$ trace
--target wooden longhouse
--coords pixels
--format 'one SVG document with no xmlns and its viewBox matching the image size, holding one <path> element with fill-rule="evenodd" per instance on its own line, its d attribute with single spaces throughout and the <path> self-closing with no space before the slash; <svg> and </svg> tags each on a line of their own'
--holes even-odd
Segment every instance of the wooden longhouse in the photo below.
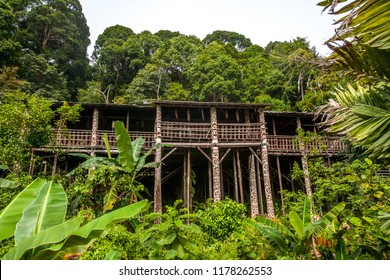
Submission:
<svg viewBox="0 0 390 280">
<path fill-rule="evenodd" d="M 112 122 L 119 120 L 124 123 L 132 138 L 145 137 L 146 149 L 158 144 L 164 144 L 155 150 L 155 161 L 163 163 L 144 178 L 144 183 L 154 195 L 154 208 L 156 212 L 162 211 L 163 203 L 171 203 L 177 199 L 182 199 L 186 208 L 190 209 L 195 201 L 202 202 L 209 198 L 218 201 L 227 196 L 239 202 L 249 204 L 252 216 L 266 213 L 274 217 L 273 201 L 277 199 L 283 204 L 282 189 L 296 189 L 290 175 L 294 161 L 298 162 L 306 169 L 308 155 L 315 149 L 317 155 L 329 159 L 337 156 L 345 149 L 345 145 L 338 137 L 322 136 L 319 140 L 303 141 L 297 137 L 297 129 L 304 131 L 318 132 L 313 119 L 313 114 L 292 112 L 277 112 L 267 111 L 265 105 L 259 104 L 170 101 L 156 101 L 151 105 L 139 106 L 103 104 L 83 104 L 81 121 L 74 126 L 70 126 L 66 137 L 58 137 L 55 146 L 60 147 L 65 152 L 81 152 L 94 155 L 106 153 L 102 134 L 107 133 L 109 141 L 115 152 L 115 135 Z M 306 193 L 311 194 L 309 174 L 305 174 Z M 57 169 L 57 158 L 52 165 Z"/>
</svg>

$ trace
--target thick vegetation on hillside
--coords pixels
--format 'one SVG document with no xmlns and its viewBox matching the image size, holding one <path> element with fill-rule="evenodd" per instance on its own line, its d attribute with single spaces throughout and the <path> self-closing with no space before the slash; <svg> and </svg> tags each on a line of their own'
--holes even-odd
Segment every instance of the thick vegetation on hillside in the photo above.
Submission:
<svg viewBox="0 0 390 280">
<path fill-rule="evenodd" d="M 249 38 L 235 32 L 218 30 L 201 39 L 165 29 L 153 34 L 147 30 L 137 34 L 128 27 L 117 25 L 109 27 L 97 38 L 91 60 L 86 56 L 89 42 L 89 28 L 78 0 L 0 0 L 0 255 L 2 259 L 353 259 L 390 259 L 390 178 L 382 175 L 380 169 L 389 169 L 390 145 L 390 2 L 386 0 L 324 0 L 319 3 L 327 12 L 339 16 L 334 37 L 327 42 L 333 54 L 326 58 L 321 57 L 306 38 L 270 43 L 264 47 L 253 45 Z M 31 164 L 42 170 L 47 168 L 47 160 L 38 156 L 31 157 L 32 148 L 48 144 L 55 138 L 54 130 L 67 134 L 67 124 L 79 120 L 81 105 L 69 106 L 68 101 L 93 103 L 141 104 L 156 99 L 272 103 L 274 110 L 316 111 L 324 117 L 323 124 L 329 132 L 345 136 L 352 152 L 344 161 L 328 165 L 320 157 L 310 156 L 308 167 L 314 195 L 308 197 L 301 192 L 284 191 L 284 205 L 275 199 L 276 218 L 263 217 L 249 218 L 247 204 L 239 204 L 228 198 L 218 202 L 209 201 L 196 205 L 191 212 L 182 207 L 181 200 L 165 207 L 163 213 L 154 213 L 148 189 L 138 181 L 140 172 L 158 165 L 147 159 L 155 150 L 144 153 L 142 137 L 132 141 L 122 123 L 116 121 L 115 128 L 119 157 L 112 158 L 107 140 L 108 157 L 82 157 L 86 160 L 68 174 L 44 172 L 33 178 L 28 173 Z M 304 174 L 297 163 L 289 177 L 296 183 L 296 190 L 304 189 Z M 51 106 L 54 101 L 61 101 L 63 105 L 55 110 Z M 62 151 L 54 150 L 56 156 L 65 156 Z"/>
</svg>

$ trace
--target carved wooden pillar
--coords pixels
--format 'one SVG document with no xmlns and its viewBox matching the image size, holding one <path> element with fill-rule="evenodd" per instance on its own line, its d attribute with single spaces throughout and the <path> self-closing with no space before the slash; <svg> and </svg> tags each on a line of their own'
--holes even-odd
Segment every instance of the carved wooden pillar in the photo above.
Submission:
<svg viewBox="0 0 390 280">
<path fill-rule="evenodd" d="M 308 166 L 308 156 L 305 148 L 305 144 L 303 141 L 302 136 L 301 138 L 298 134 L 299 149 L 300 149 L 302 165 L 303 170 L 304 174 L 304 178 L 306 193 L 308 197 L 312 197 L 312 193 L 311 184 Z M 297 117 L 297 126 L 298 130 L 302 130 L 302 128 L 301 121 L 299 117 Z"/>
<path fill-rule="evenodd" d="M 211 152 L 212 156 L 212 164 L 213 186 L 213 198 L 215 202 L 220 201 L 221 199 L 221 193 L 220 170 L 220 161 L 219 156 L 218 137 L 217 116 L 217 112 L 216 107 L 212 106 L 210 109 L 211 126 L 212 144 Z"/>
<path fill-rule="evenodd" d="M 251 217 L 256 217 L 259 213 L 259 207 L 257 190 L 256 181 L 256 177 L 255 160 L 254 155 L 250 155 L 248 164 L 249 166 L 249 173 L 250 193 L 250 197 L 251 213 Z"/>
<path fill-rule="evenodd" d="M 154 211 L 155 213 L 160 212 L 162 212 L 162 195 L 161 176 L 162 172 L 161 167 L 162 152 L 161 147 L 157 147 L 155 154 L 155 162 L 161 163 L 156 167 L 155 166 L 154 187 Z M 159 103 L 157 106 L 156 104 L 156 110 L 155 133 L 155 139 L 156 145 L 160 145 L 162 141 L 161 128 L 162 113 L 161 106 Z"/>
<path fill-rule="evenodd" d="M 259 114 L 260 129 L 261 147 L 261 156 L 263 171 L 264 188 L 266 199 L 267 210 L 267 214 L 272 217 L 275 217 L 271 186 L 269 166 L 268 159 L 268 149 L 267 136 L 265 118 L 264 111 L 260 111 Z"/>
<path fill-rule="evenodd" d="M 94 150 L 97 145 L 97 138 L 99 119 L 99 110 L 98 108 L 94 108 L 93 113 L 92 126 L 91 143 L 92 150 L 91 155 L 94 156 L 95 156 L 95 150 Z"/>
</svg>

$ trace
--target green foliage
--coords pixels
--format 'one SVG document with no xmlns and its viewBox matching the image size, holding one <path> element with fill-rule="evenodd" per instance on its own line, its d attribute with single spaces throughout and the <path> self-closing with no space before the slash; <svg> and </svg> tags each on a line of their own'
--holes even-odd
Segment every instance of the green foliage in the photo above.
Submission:
<svg viewBox="0 0 390 280">
<path fill-rule="evenodd" d="M 222 241 L 228 238 L 233 232 L 237 232 L 242 229 L 243 221 L 246 212 L 246 208 L 244 204 L 239 204 L 231 199 L 227 198 L 223 200 L 212 204 L 206 204 L 207 208 L 203 210 L 201 208 L 198 212 L 202 220 L 201 227 L 204 232 L 208 234 L 209 238 L 218 240 Z"/>
<path fill-rule="evenodd" d="M 100 217 L 89 221 L 83 224 L 84 217 L 77 217 L 71 220 L 64 221 L 67 203 L 67 198 L 62 185 L 41 179 L 37 179 L 10 202 L 8 206 L 0 212 L 0 222 L 2 225 L 2 232 L 1 241 L 14 235 L 15 245 L 3 257 L 3 259 L 54 259 L 63 257 L 67 254 L 79 254 L 87 249 L 95 239 L 104 236 L 110 225 L 124 221 L 135 216 L 147 206 L 147 202 L 143 201 L 118 209 Z"/>
<path fill-rule="evenodd" d="M 167 206 L 165 213 L 161 214 L 161 213 L 147 215 L 141 224 L 136 228 L 136 232 L 141 233 L 143 236 L 141 244 L 149 253 L 149 259 L 195 259 L 199 250 L 198 245 L 193 239 L 194 236 L 202 234 L 201 229 L 193 222 L 197 219 L 197 215 L 192 214 L 188 214 L 188 209 L 178 207 L 183 202 L 179 200 L 172 207 Z"/>
<path fill-rule="evenodd" d="M 321 159 L 311 159 L 309 163 L 309 169 L 312 186 L 314 190 L 313 197 L 315 209 L 314 213 L 321 213 L 328 210 L 339 201 L 343 201 L 346 205 L 345 209 L 340 216 L 343 221 L 343 230 L 338 231 L 335 243 L 339 257 L 367 259 L 389 259 L 389 237 L 381 228 L 384 222 L 381 216 L 390 211 L 390 183 L 389 178 L 382 178 L 377 173 L 382 166 L 374 163 L 367 158 L 364 160 L 355 160 L 352 162 L 337 162 L 328 167 L 324 163 Z M 292 198 L 298 198 L 294 195 L 285 193 L 286 200 Z M 294 203 L 288 201 L 285 206 L 290 208 L 294 207 Z M 301 171 L 298 167 L 295 173 L 297 177 L 302 176 Z"/>
<path fill-rule="evenodd" d="M 267 239 L 270 244 L 280 252 L 279 258 L 310 259 L 312 254 L 317 258 L 319 258 L 319 253 L 315 244 L 315 238 L 326 231 L 330 227 L 334 229 L 337 228 L 337 217 L 345 207 L 345 203 L 339 203 L 323 216 L 316 221 L 312 222 L 311 208 L 311 204 L 308 198 L 306 198 L 301 209 L 301 215 L 299 215 L 294 211 L 289 212 L 289 225 L 284 225 L 276 220 L 259 217 L 257 219 L 257 223 L 253 224 Z"/>
<path fill-rule="evenodd" d="M 90 207 L 94 208 L 100 215 L 100 204 L 104 212 L 111 210 L 117 202 L 124 203 L 131 203 L 138 200 L 141 191 L 146 191 L 143 185 L 137 181 L 137 176 L 139 176 L 141 169 L 158 166 L 155 162 L 146 162 L 147 158 L 154 150 L 153 148 L 144 153 L 144 145 L 145 141 L 142 137 L 132 141 L 131 140 L 127 130 L 122 122 L 116 121 L 114 124 L 117 144 L 118 148 L 118 157 L 115 159 L 111 158 L 110 148 L 106 138 L 106 146 L 108 154 L 108 158 L 102 157 L 90 157 L 76 169 L 70 172 L 67 176 L 75 176 L 74 181 L 71 185 L 71 193 L 72 201 L 71 212 L 78 211 L 79 206 Z"/>
</svg>

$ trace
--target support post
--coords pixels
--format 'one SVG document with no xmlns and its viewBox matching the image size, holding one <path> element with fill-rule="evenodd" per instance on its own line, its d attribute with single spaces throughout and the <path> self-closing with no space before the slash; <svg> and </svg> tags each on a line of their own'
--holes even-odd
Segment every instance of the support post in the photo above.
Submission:
<svg viewBox="0 0 390 280">
<path fill-rule="evenodd" d="M 34 149 L 33 151 L 32 149 L 31 154 L 29 169 L 29 174 L 32 178 L 34 174 Z"/>
<path fill-rule="evenodd" d="M 95 156 L 95 148 L 97 145 L 97 138 L 99 119 L 99 109 L 95 107 L 93 111 L 92 129 L 91 138 L 91 145 L 92 149 L 91 156 Z"/>
<path fill-rule="evenodd" d="M 248 164 L 249 166 L 249 174 L 250 192 L 250 196 L 251 212 L 251 216 L 252 218 L 256 217 L 259 213 L 257 189 L 256 183 L 256 179 L 255 160 L 254 155 L 250 155 Z"/>
<path fill-rule="evenodd" d="M 154 211 L 155 213 L 162 212 L 162 185 L 161 181 L 162 167 L 161 163 L 162 153 L 161 147 L 157 147 L 155 154 L 155 162 L 159 163 L 157 167 L 155 167 L 154 186 Z M 159 104 L 157 105 L 156 106 L 156 110 L 155 133 L 155 139 L 156 145 L 160 145 L 162 141 L 161 130 L 161 124 L 162 114 L 161 105 Z"/>
<path fill-rule="evenodd" d="M 127 110 L 126 121 L 126 127 L 127 131 L 129 131 L 130 121 L 130 110 Z"/>
<path fill-rule="evenodd" d="M 239 203 L 239 195 L 238 182 L 237 167 L 237 163 L 236 154 L 234 151 L 233 156 L 233 168 L 234 186 L 234 195 L 235 201 Z"/>
<path fill-rule="evenodd" d="M 211 128 L 212 142 L 211 154 L 212 162 L 213 186 L 213 196 L 214 202 L 220 201 L 221 200 L 221 196 L 220 167 L 219 150 L 218 143 L 218 138 L 217 115 L 217 111 L 215 106 L 210 107 Z"/>
<path fill-rule="evenodd" d="M 302 131 L 302 126 L 301 122 L 300 117 L 297 117 L 298 140 L 299 144 L 299 148 L 301 155 L 301 159 L 304 176 L 305 187 L 306 193 L 308 197 L 312 197 L 312 193 L 311 184 L 308 166 L 308 156 L 305 148 L 305 144 L 300 134 L 300 131 Z"/>
<path fill-rule="evenodd" d="M 280 162 L 279 155 L 277 155 L 276 158 L 277 166 L 278 178 L 279 182 L 279 186 L 281 198 L 282 211 L 283 215 L 285 215 L 284 202 L 283 188 L 282 181 L 281 170 L 280 166 Z"/>
<path fill-rule="evenodd" d="M 263 110 L 262 110 L 260 111 L 259 112 L 260 132 L 261 144 L 261 155 L 263 172 L 264 188 L 265 192 L 267 209 L 267 213 L 270 217 L 274 217 L 275 215 L 273 201 L 271 185 L 268 158 L 268 149 L 267 136 L 265 119 L 265 115 Z"/>
<path fill-rule="evenodd" d="M 257 180 L 258 188 L 258 192 L 260 208 L 260 214 L 264 214 L 263 197 L 263 193 L 261 183 L 261 177 L 260 164 L 258 160 L 256 162 Z"/>
<path fill-rule="evenodd" d="M 242 171 L 240 157 L 239 151 L 237 149 L 236 154 L 237 164 L 238 182 L 239 187 L 240 203 L 244 203 L 244 197 L 243 184 Z"/>
<path fill-rule="evenodd" d="M 58 161 L 58 156 L 56 153 L 54 156 L 54 161 L 52 169 L 52 175 L 53 177 L 56 173 Z"/>
</svg>

